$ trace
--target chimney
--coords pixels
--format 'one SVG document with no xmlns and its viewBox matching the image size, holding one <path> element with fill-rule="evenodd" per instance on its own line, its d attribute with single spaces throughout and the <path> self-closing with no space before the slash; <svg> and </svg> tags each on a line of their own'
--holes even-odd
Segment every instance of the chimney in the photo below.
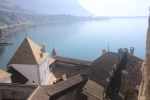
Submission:
<svg viewBox="0 0 150 100">
<path fill-rule="evenodd" d="M 122 54 L 123 50 L 124 49 L 120 48 L 118 50 L 118 54 Z"/>
<path fill-rule="evenodd" d="M 106 49 L 102 49 L 102 54 L 103 56 L 106 52 Z"/>
<path fill-rule="evenodd" d="M 43 53 L 46 53 L 46 44 L 43 44 L 42 47 Z"/>
<path fill-rule="evenodd" d="M 43 53 L 40 53 L 40 57 L 43 58 Z"/>
<path fill-rule="evenodd" d="M 126 53 L 128 53 L 128 49 L 126 48 L 124 48 L 123 51 L 124 55 Z"/>
<path fill-rule="evenodd" d="M 131 47 L 130 50 L 130 54 L 134 55 L 134 47 Z"/>
</svg>

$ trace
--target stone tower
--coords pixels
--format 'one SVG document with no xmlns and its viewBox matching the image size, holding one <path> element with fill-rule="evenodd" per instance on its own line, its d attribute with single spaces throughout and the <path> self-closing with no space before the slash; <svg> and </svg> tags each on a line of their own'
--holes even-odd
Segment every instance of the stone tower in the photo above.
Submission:
<svg viewBox="0 0 150 100">
<path fill-rule="evenodd" d="M 142 79 L 139 92 L 138 99 L 139 100 L 150 100 L 150 17 L 149 15 L 148 26 L 147 34 L 146 47 L 146 52 L 145 59 L 142 65 Z"/>
</svg>

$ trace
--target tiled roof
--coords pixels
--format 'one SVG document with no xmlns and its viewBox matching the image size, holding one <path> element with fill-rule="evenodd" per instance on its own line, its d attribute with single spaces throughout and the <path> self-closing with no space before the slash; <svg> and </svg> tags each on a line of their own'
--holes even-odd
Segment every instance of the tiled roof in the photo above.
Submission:
<svg viewBox="0 0 150 100">
<path fill-rule="evenodd" d="M 47 94 L 43 86 L 39 85 L 36 89 L 30 96 L 30 98 L 29 96 L 27 100 L 49 100 L 50 96 L 48 95 Z"/>
<path fill-rule="evenodd" d="M 80 70 L 80 68 L 75 66 L 75 65 L 60 63 L 62 62 L 56 62 L 53 64 L 52 71 L 53 73 L 56 78 L 60 78 L 63 74 L 66 74 L 67 78 L 69 78 L 74 76 L 78 74 L 79 74 Z"/>
<path fill-rule="evenodd" d="M 24 84 L 29 80 L 27 78 L 15 69 L 13 67 L 9 67 L 7 71 L 8 72 L 12 74 L 11 77 L 12 83 L 17 83 Z"/>
<path fill-rule="evenodd" d="M 126 100 L 132 100 L 135 94 L 135 89 L 134 91 L 135 86 L 140 84 L 142 76 L 141 75 L 141 67 L 143 60 L 133 55 L 129 54 L 128 53 L 127 60 L 126 69 L 122 71 L 122 75 L 121 78 L 122 76 L 125 78 L 121 79 L 121 86 L 119 91 L 122 93 L 124 93 L 128 91 L 126 90 L 131 91 L 128 94 L 128 99 Z M 112 66 L 118 63 L 118 61 L 117 60 L 119 55 L 118 53 L 108 52 L 106 53 L 94 61 L 93 62 L 93 63 L 89 70 L 90 75 L 90 79 L 104 87 L 106 87 L 108 85 L 108 81 L 105 80 L 109 77 L 110 77 L 111 72 L 110 74 L 110 72 L 113 70 L 114 66 Z M 127 73 L 127 77 L 126 75 Z"/>
<path fill-rule="evenodd" d="M 89 97 L 93 99 L 91 100 L 103 100 L 104 88 L 101 86 L 90 80 L 89 79 L 83 88 L 83 93 Z"/>
<path fill-rule="evenodd" d="M 49 60 L 49 65 L 50 65 L 55 62 L 55 59 L 51 58 Z"/>
<path fill-rule="evenodd" d="M 55 59 L 62 62 L 67 63 L 73 64 L 82 65 L 89 66 L 90 67 L 92 63 L 92 61 L 81 60 L 72 58 L 64 57 L 60 56 L 57 56 L 53 58 Z"/>
<path fill-rule="evenodd" d="M 10 83 L 12 84 L 8 84 L 4 83 L 6 84 L 0 84 L 0 97 L 4 99 L 5 100 L 26 100 L 30 95 L 36 88 L 37 86 L 36 85 L 32 86 L 33 85 L 26 85 L 14 84 Z"/>
<path fill-rule="evenodd" d="M 6 80 L 6 79 L 12 75 L 12 74 L 9 73 L 1 69 L 0 70 L 0 83 L 1 83 Z"/>
<path fill-rule="evenodd" d="M 49 86 L 44 86 L 47 94 L 51 96 L 63 91 L 66 89 L 67 89 L 75 85 L 84 81 L 82 77 L 80 75 L 76 75 L 78 76 L 75 76 L 66 80 L 66 81 L 59 82 L 59 83 Z"/>
<path fill-rule="evenodd" d="M 142 79 L 142 75 L 141 70 L 143 60 L 139 58 L 129 54 L 128 57 L 128 61 L 126 67 L 126 71 L 128 72 L 127 74 L 127 78 L 125 79 L 126 76 L 125 75 L 121 75 L 125 78 L 123 79 L 122 80 L 122 86 L 120 87 L 120 91 L 123 93 L 125 93 L 127 90 L 128 92 L 127 100 L 133 100 L 133 98 L 137 98 L 137 93 L 134 88 L 136 87 L 134 86 L 140 85 Z"/>
<path fill-rule="evenodd" d="M 80 92 L 76 90 L 81 89 L 80 87 L 81 87 L 85 84 L 86 80 L 84 77 L 85 76 L 78 75 L 76 76 L 75 76 L 71 78 L 68 79 L 68 80 L 57 83 L 53 85 L 51 85 L 39 86 L 32 94 L 28 99 L 29 100 L 56 100 L 56 98 L 60 100 L 77 100 L 79 99 L 74 99 L 74 98 L 79 98 L 78 95 L 82 93 L 79 93 Z M 81 92 L 81 90 L 79 91 Z M 73 98 L 71 97 L 75 97 Z"/>
<path fill-rule="evenodd" d="M 113 69 L 113 65 L 117 63 L 118 55 L 117 53 L 109 52 L 105 53 L 105 54 L 101 56 L 97 59 L 94 61 L 93 61 L 92 65 L 89 70 L 90 75 L 91 79 L 92 80 L 97 83 L 100 84 L 100 85 L 105 87 L 107 85 L 107 81 L 106 80 L 109 76 L 109 74 L 112 70 Z"/>
<path fill-rule="evenodd" d="M 8 62 L 7 66 L 10 66 L 10 64 L 40 64 L 44 59 L 45 61 L 45 59 L 49 54 L 48 52 L 44 52 L 42 48 L 35 43 L 30 39 L 28 37 L 26 38 L 25 38 L 21 45 L 20 45 L 18 49 L 13 56 L 9 62 Z"/>
<path fill-rule="evenodd" d="M 58 78 L 62 78 L 60 77 L 64 74 L 66 74 L 66 77 L 69 78 L 70 78 L 76 75 L 84 73 L 88 73 L 88 68 L 90 67 L 85 67 L 82 65 L 83 66 L 78 65 L 70 64 L 59 62 L 54 62 L 52 66 L 52 71 L 55 77 Z"/>
</svg>

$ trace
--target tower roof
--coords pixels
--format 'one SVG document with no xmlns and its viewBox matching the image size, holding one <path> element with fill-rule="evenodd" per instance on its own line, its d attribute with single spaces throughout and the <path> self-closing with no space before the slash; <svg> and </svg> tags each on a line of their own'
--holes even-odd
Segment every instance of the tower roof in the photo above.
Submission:
<svg viewBox="0 0 150 100">
<path fill-rule="evenodd" d="M 53 57 L 57 55 L 55 49 L 53 48 L 51 55 Z"/>
<path fill-rule="evenodd" d="M 48 52 L 44 52 L 44 50 L 30 39 L 29 39 L 27 36 L 19 47 L 18 49 L 13 56 L 7 65 L 8 66 L 11 64 L 41 64 L 49 54 Z"/>
</svg>

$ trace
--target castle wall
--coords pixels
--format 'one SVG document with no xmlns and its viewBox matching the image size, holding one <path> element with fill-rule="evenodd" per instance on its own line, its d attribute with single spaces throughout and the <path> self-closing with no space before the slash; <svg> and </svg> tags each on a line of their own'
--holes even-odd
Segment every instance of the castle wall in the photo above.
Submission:
<svg viewBox="0 0 150 100">
<path fill-rule="evenodd" d="M 41 85 L 45 85 L 47 82 L 50 74 L 49 73 L 49 56 L 40 64 L 39 68 L 39 72 L 40 76 Z"/>
<path fill-rule="evenodd" d="M 17 64 L 12 64 L 13 69 L 14 68 L 23 75 L 29 80 L 26 84 L 29 85 L 39 85 L 38 74 L 38 70 L 37 65 L 31 65 Z"/>
</svg>

